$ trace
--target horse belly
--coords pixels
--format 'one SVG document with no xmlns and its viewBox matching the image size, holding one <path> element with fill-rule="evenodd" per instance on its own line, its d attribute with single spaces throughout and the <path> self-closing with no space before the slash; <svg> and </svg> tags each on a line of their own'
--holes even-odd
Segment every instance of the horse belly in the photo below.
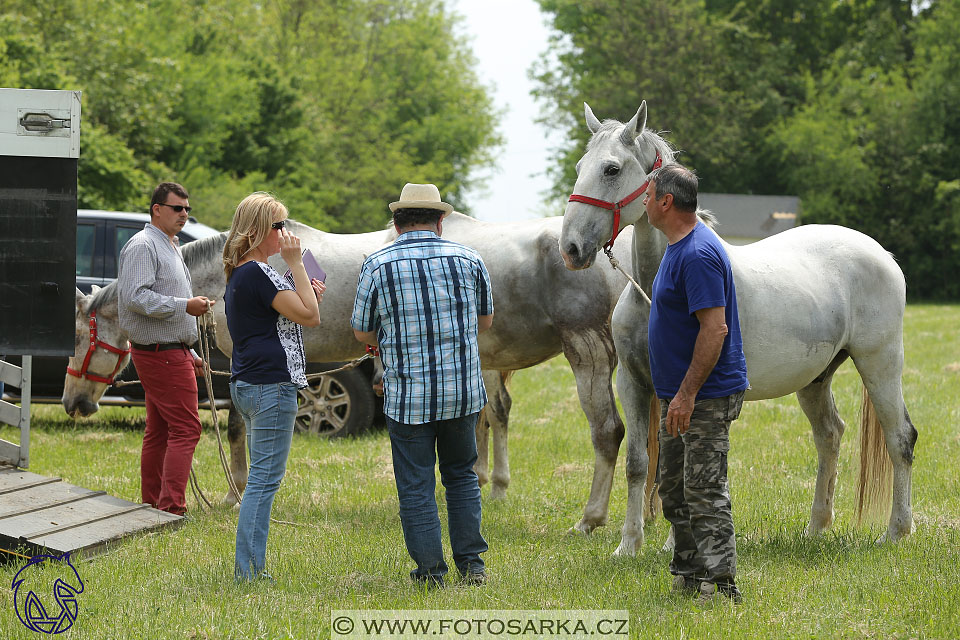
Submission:
<svg viewBox="0 0 960 640">
<path fill-rule="evenodd" d="M 479 337 L 479 343 L 481 364 L 484 369 L 507 371 L 521 369 L 536 365 L 560 353 L 562 349 L 558 333 L 548 329 L 526 331 L 516 331 L 504 325 L 497 329 L 497 316 L 495 316 L 493 328 Z"/>
<path fill-rule="evenodd" d="M 760 327 L 754 325 L 742 334 L 750 388 L 745 395 L 746 400 L 755 400 L 781 397 L 795 392 L 807 386 L 827 368 L 842 348 L 842 333 L 824 329 L 821 335 L 811 335 L 811 325 L 798 326 L 787 322 L 779 325 L 775 322 L 764 323 L 763 331 L 757 331 Z"/>
</svg>

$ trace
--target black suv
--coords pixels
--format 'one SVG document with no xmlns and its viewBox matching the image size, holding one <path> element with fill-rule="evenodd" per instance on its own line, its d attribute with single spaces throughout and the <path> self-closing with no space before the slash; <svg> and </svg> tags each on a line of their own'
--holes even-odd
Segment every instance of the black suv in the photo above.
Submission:
<svg viewBox="0 0 960 640">
<path fill-rule="evenodd" d="M 298 431 L 333 437 L 359 434 L 373 427 L 382 415 L 382 403 L 373 392 L 371 383 L 373 372 L 371 362 L 367 361 L 357 368 L 340 372 L 311 381 L 311 385 L 300 391 L 298 401 L 300 406 L 295 425 Z M 119 253 L 124 244 L 150 220 L 149 214 L 92 210 L 77 210 L 76 287 L 89 295 L 93 285 L 106 286 L 116 279 Z M 67 358 L 33 357 L 32 400 L 39 403 L 59 403 L 62 397 Z M 137 384 L 113 389 L 99 402 L 103 405 L 143 406 L 143 390 Z M 181 244 L 218 234 L 216 230 L 201 223 L 192 217 L 178 234 Z M 214 392 L 218 407 L 229 406 L 229 388 L 226 376 L 213 376 Z M 229 371 L 229 359 L 214 347 L 211 359 L 212 369 L 220 371 Z M 315 373 L 339 367 L 342 363 L 308 363 L 308 373 Z M 118 376 L 118 380 L 136 380 L 138 376 L 132 363 Z M 202 406 L 208 406 L 206 390 L 201 382 L 199 396 Z M 4 390 L 6 399 L 15 400 L 17 389 L 8 387 Z M 7 360 L 19 366 L 19 357 L 11 356 Z"/>
</svg>

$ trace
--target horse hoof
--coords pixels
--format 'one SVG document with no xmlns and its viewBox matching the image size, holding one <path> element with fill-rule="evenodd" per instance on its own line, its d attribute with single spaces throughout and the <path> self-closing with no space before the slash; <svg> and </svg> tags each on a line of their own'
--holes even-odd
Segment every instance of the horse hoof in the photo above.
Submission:
<svg viewBox="0 0 960 640">
<path fill-rule="evenodd" d="M 587 527 L 581 522 L 567 530 L 567 535 L 578 535 L 587 536 L 591 533 L 592 529 Z"/>
<path fill-rule="evenodd" d="M 671 527 L 667 538 L 664 544 L 660 550 L 660 553 L 668 553 L 672 554 L 675 546 L 675 541 L 673 528 Z"/>
<path fill-rule="evenodd" d="M 895 544 L 915 531 L 915 524 L 911 523 L 909 530 L 905 531 L 888 530 L 876 540 L 877 544 Z"/>
<path fill-rule="evenodd" d="M 621 542 L 613 554 L 613 558 L 627 558 L 635 556 L 639 547 L 642 546 L 642 540 L 638 541 L 633 541 L 621 540 Z"/>
<path fill-rule="evenodd" d="M 236 497 L 232 492 L 228 492 L 222 499 L 220 503 L 223 506 L 234 506 L 238 504 L 238 501 Z"/>
<path fill-rule="evenodd" d="M 490 500 L 501 500 L 506 498 L 506 489 L 498 486 L 494 485 L 491 490 L 490 495 Z"/>
</svg>

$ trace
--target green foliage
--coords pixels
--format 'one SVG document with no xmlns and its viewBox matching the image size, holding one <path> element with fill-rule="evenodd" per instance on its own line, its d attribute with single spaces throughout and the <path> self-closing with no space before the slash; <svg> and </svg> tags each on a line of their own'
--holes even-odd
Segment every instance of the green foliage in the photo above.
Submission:
<svg viewBox="0 0 960 640">
<path fill-rule="evenodd" d="M 261 3 L 250 0 L 208 0 L 198 3 L 158 0 L 142 3 L 101 0 L 23 1 L 0 0 L 0 84 L 28 88 L 70 88 L 84 91 L 79 189 L 81 206 L 143 208 L 155 182 L 177 179 L 189 190 L 199 218 L 220 228 L 229 225 L 236 203 L 252 189 L 270 190 L 283 199 L 298 220 L 334 231 L 355 232 L 380 228 L 389 217 L 387 207 L 407 181 L 433 181 L 454 204 L 459 204 L 471 171 L 490 162 L 490 152 L 498 143 L 491 99 L 472 71 L 473 59 L 453 33 L 453 19 L 441 0 L 334 0 Z"/>
<path fill-rule="evenodd" d="M 589 136 L 582 119 L 582 101 L 588 101 L 599 117 L 630 118 L 643 97 L 650 107 L 649 127 L 671 129 L 670 140 L 684 152 L 679 160 L 698 171 L 704 191 L 743 193 L 796 193 L 802 198 L 802 222 L 829 222 L 853 227 L 874 237 L 900 260 L 912 299 L 960 299 L 960 282 L 951 276 L 960 268 L 956 184 L 960 153 L 960 2 L 938 0 L 914 5 L 908 0 L 758 0 L 701 0 L 620 2 L 616 0 L 537 0 L 553 22 L 557 60 L 536 69 L 537 95 L 547 106 L 543 122 L 563 129 L 568 139 L 550 170 L 556 196 L 568 194 L 575 180 L 574 167 Z"/>
<path fill-rule="evenodd" d="M 835 223 L 856 228 L 872 236 L 896 256 L 904 271 L 912 299 L 960 299 L 960 283 L 951 275 L 960 269 L 960 228 L 957 221 L 956 167 L 960 159 L 960 121 L 953 108 L 960 97 L 956 82 L 960 52 L 960 13 L 955 3 L 937 4 L 930 13 L 916 18 L 908 41 L 893 11 L 876 15 L 865 28 L 871 37 L 842 46 L 819 79 L 811 82 L 810 100 L 774 132 L 788 171 L 788 186 L 802 197 L 804 221 Z"/>
</svg>

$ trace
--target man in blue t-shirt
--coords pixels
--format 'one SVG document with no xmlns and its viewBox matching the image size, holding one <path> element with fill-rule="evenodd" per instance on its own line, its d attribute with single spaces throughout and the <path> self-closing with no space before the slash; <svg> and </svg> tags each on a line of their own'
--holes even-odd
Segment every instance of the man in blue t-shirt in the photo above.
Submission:
<svg viewBox="0 0 960 640">
<path fill-rule="evenodd" d="M 736 546 L 727 477 L 730 423 L 739 415 L 748 381 L 740 333 L 733 273 L 722 241 L 696 216 L 698 179 L 690 170 L 675 164 L 662 167 L 651 180 L 644 202 L 650 224 L 665 234 L 669 243 L 653 284 L 648 336 L 651 368 L 655 390 L 661 402 L 660 447 L 660 493 L 665 517 L 672 523 L 675 543 L 671 569 L 674 591 L 696 594 L 703 603 L 724 595 L 739 603 L 742 597 L 735 584 Z"/>
</svg>

